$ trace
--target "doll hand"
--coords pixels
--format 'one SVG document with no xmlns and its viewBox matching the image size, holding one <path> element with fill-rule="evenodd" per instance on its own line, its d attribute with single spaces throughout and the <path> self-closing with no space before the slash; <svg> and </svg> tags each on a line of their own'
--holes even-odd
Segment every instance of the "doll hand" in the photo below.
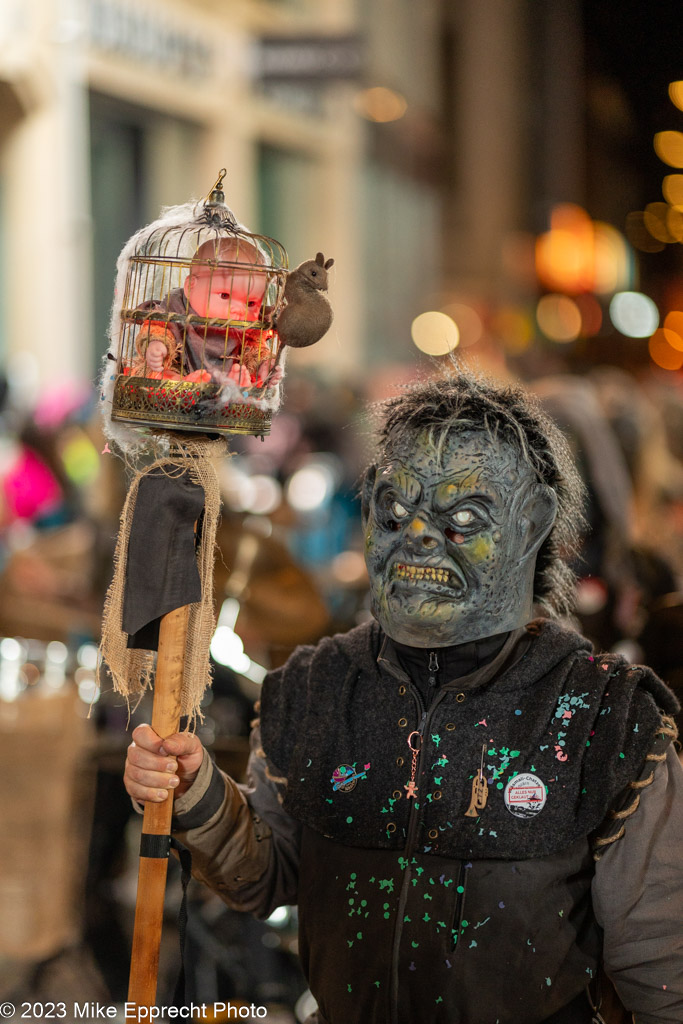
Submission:
<svg viewBox="0 0 683 1024">
<path fill-rule="evenodd" d="M 275 366 L 269 374 L 269 370 L 272 365 L 272 360 L 265 360 L 258 367 L 257 379 L 261 382 L 265 383 L 269 386 L 274 386 L 280 383 L 284 376 L 284 368 L 280 365 Z"/>
<path fill-rule="evenodd" d="M 167 799 L 170 790 L 175 789 L 179 795 L 189 789 L 198 772 L 203 760 L 203 746 L 195 734 L 186 732 L 176 733 L 164 740 L 148 725 L 140 725 L 132 733 L 133 741 L 128 749 L 124 774 L 124 784 L 129 796 L 141 802 L 162 802 Z"/>
<path fill-rule="evenodd" d="M 228 373 L 228 379 L 234 381 L 241 387 L 250 387 L 252 383 L 252 379 L 248 369 L 244 365 L 240 366 L 238 363 L 234 363 Z"/>
<path fill-rule="evenodd" d="M 168 354 L 167 346 L 159 339 L 151 339 L 146 349 L 145 357 L 147 365 L 153 372 L 161 372 L 163 368 L 164 362 Z"/>
</svg>

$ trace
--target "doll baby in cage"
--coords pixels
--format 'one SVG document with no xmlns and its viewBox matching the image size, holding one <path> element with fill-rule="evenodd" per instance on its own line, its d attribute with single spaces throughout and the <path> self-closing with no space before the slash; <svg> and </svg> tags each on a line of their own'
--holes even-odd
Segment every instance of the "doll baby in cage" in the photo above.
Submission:
<svg viewBox="0 0 683 1024">
<path fill-rule="evenodd" d="M 254 245 L 243 239 L 231 237 L 207 241 L 198 247 L 182 287 L 174 288 L 163 301 L 151 300 L 138 307 L 165 316 L 144 320 L 135 342 L 137 357 L 132 370 L 133 375 L 158 378 L 217 383 L 223 385 L 231 381 L 242 387 L 275 383 L 272 367 L 272 328 L 251 327 L 247 324 L 262 322 L 265 315 L 264 302 L 267 285 L 267 273 L 251 268 L 264 263 L 263 256 Z"/>
</svg>

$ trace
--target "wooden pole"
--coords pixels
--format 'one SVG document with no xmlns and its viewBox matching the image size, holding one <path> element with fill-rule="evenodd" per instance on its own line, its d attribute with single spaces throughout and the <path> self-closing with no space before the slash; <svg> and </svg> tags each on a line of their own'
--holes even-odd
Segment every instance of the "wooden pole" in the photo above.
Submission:
<svg viewBox="0 0 683 1024">
<path fill-rule="evenodd" d="M 153 1008 L 156 1003 L 157 980 L 173 805 L 173 790 L 163 803 L 146 803 L 144 811 L 128 1000 L 138 1006 Z M 185 648 L 190 606 L 185 605 L 165 615 L 161 618 L 151 726 L 163 739 L 175 733 L 179 726 Z"/>
</svg>

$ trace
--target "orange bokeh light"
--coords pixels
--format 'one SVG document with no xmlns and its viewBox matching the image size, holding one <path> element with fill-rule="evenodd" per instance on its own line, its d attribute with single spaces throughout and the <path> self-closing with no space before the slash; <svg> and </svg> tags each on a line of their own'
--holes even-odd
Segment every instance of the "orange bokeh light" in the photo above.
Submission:
<svg viewBox="0 0 683 1024">
<path fill-rule="evenodd" d="M 665 198 L 671 205 L 679 205 L 683 204 L 683 174 L 671 174 L 664 177 L 662 185 L 662 191 Z"/>
<path fill-rule="evenodd" d="M 683 133 L 676 131 L 663 131 L 655 134 L 654 139 L 654 147 L 658 157 L 665 163 L 675 168 L 679 168 L 683 167 Z"/>
<path fill-rule="evenodd" d="M 645 216 L 644 211 L 632 211 L 627 215 L 625 228 L 627 236 L 631 244 L 640 251 L 647 252 L 657 252 L 661 251 L 665 248 L 665 244 L 654 239 L 645 226 L 644 218 Z"/>
<path fill-rule="evenodd" d="M 668 89 L 669 96 L 673 104 L 680 109 L 683 110 L 683 81 L 678 80 L 670 83 Z"/>
<path fill-rule="evenodd" d="M 582 319 L 580 311 L 575 301 L 567 296 L 559 294 L 548 294 L 541 297 L 537 305 L 536 316 L 539 327 L 546 337 L 557 343 L 566 343 L 574 341 L 579 336 L 582 325 Z"/>
<path fill-rule="evenodd" d="M 673 348 L 679 351 L 683 351 L 683 311 L 674 310 L 668 313 L 664 321 L 663 327 L 666 339 Z"/>
<path fill-rule="evenodd" d="M 630 250 L 624 238 L 618 230 L 607 223 L 593 222 L 585 210 L 573 204 L 561 204 L 552 209 L 550 230 L 539 236 L 536 243 L 536 270 L 539 281 L 547 289 L 575 295 L 585 292 L 608 294 L 630 286 L 632 274 L 632 263 Z"/>
<path fill-rule="evenodd" d="M 683 206 L 669 206 L 666 218 L 666 225 L 668 230 L 674 239 L 679 242 L 683 241 Z"/>
<path fill-rule="evenodd" d="M 683 351 L 679 351 L 671 346 L 666 336 L 667 332 L 662 328 L 658 328 L 650 338 L 648 346 L 650 356 L 653 362 L 662 369 L 669 370 L 679 370 L 683 365 Z"/>
<path fill-rule="evenodd" d="M 534 332 L 533 323 L 530 316 L 521 308 L 510 306 L 503 306 L 492 316 L 490 325 L 493 332 L 500 338 L 505 349 L 512 355 L 520 354 L 529 348 L 533 339 Z"/>
<path fill-rule="evenodd" d="M 595 336 L 599 332 L 602 325 L 603 317 L 601 306 L 597 299 L 588 293 L 576 296 L 575 301 L 581 316 L 581 326 L 580 335 L 583 337 L 590 337 Z"/>
<path fill-rule="evenodd" d="M 369 120 L 378 123 L 386 123 L 398 120 L 403 117 L 407 109 L 407 102 L 404 96 L 386 87 L 378 86 L 365 89 L 359 92 L 354 99 L 354 108 L 357 113 Z"/>
<path fill-rule="evenodd" d="M 649 233 L 657 240 L 666 243 L 670 243 L 676 240 L 669 230 L 667 223 L 667 219 L 670 208 L 667 203 L 659 202 L 654 202 L 647 205 L 644 212 L 644 223 Z"/>
</svg>

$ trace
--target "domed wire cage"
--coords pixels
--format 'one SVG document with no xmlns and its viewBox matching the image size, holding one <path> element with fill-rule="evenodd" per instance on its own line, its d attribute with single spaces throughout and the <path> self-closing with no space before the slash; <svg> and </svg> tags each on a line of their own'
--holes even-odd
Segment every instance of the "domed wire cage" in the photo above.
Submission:
<svg viewBox="0 0 683 1024">
<path fill-rule="evenodd" d="M 272 416 L 280 401 L 281 347 L 273 322 L 283 303 L 283 294 L 289 259 L 283 245 L 268 236 L 252 233 L 239 224 L 226 204 L 222 186 L 224 168 L 205 201 L 175 208 L 133 237 L 120 256 L 117 292 L 110 331 L 116 362 L 110 418 L 135 426 L 207 433 L 268 434 Z"/>
</svg>

